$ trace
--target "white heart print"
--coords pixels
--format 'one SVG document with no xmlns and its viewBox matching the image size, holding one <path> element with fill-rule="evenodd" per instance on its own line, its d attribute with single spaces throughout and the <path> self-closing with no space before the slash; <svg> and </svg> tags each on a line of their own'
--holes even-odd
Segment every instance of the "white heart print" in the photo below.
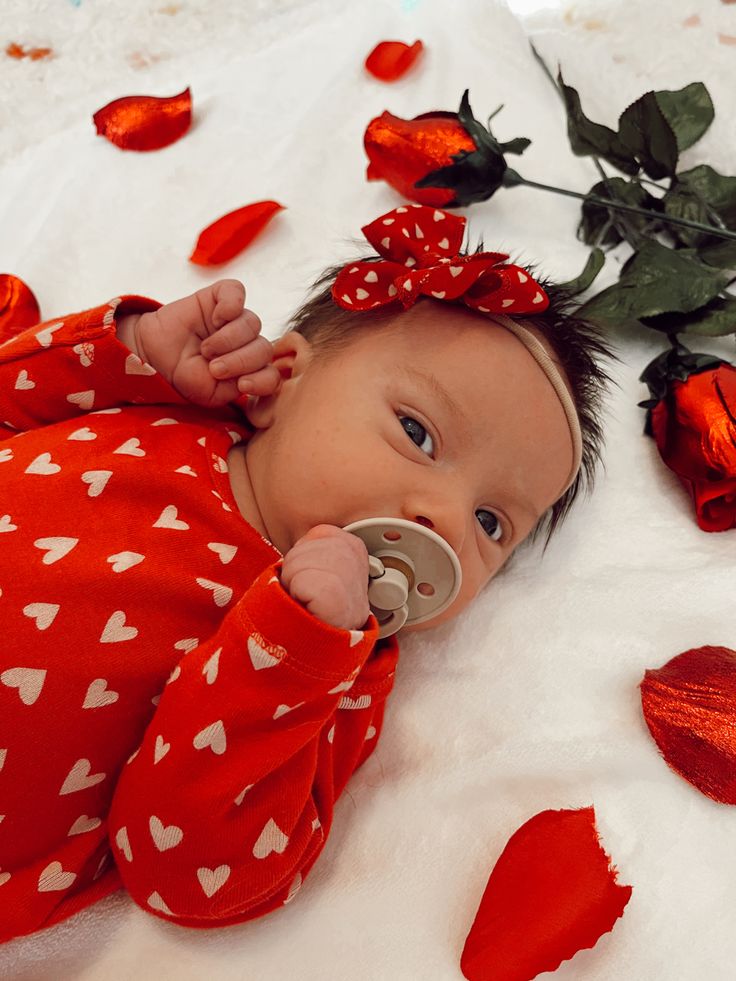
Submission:
<svg viewBox="0 0 736 981">
<path fill-rule="evenodd" d="M 204 867 L 197 869 L 197 875 L 202 889 L 209 898 L 222 887 L 229 877 L 231 873 L 230 866 L 224 864 L 214 869 Z"/>
<path fill-rule="evenodd" d="M 154 375 L 157 371 L 149 364 L 144 362 L 134 354 L 132 353 L 126 358 L 125 367 L 125 373 L 132 375 Z"/>
<path fill-rule="evenodd" d="M 67 437 L 68 440 L 85 441 L 90 441 L 97 438 L 97 434 L 93 432 L 86 426 L 76 430 Z"/>
<path fill-rule="evenodd" d="M 160 819 L 156 815 L 152 815 L 149 820 L 149 827 L 152 838 L 159 851 L 164 851 L 179 845 L 183 839 L 183 832 L 181 828 L 174 825 L 164 826 Z"/>
<path fill-rule="evenodd" d="M 259 859 L 264 859 L 274 851 L 282 854 L 289 841 L 288 836 L 284 834 L 272 818 L 271 818 L 264 827 L 253 848 L 253 856 Z"/>
<path fill-rule="evenodd" d="M 115 703 L 120 696 L 117 692 L 107 689 L 107 680 L 99 678 L 91 682 L 88 688 L 83 704 L 83 709 L 103 707 L 107 705 Z"/>
<path fill-rule="evenodd" d="M 219 667 L 219 656 L 222 649 L 220 646 L 212 655 L 204 665 L 202 669 L 202 674 L 206 675 L 207 683 L 211 685 L 216 681 Z"/>
<path fill-rule="evenodd" d="M 77 761 L 73 766 L 65 779 L 59 794 L 59 796 L 84 790 L 94 786 L 106 778 L 106 773 L 90 774 L 91 764 L 90 759 L 82 758 Z"/>
<path fill-rule="evenodd" d="M 233 558 L 237 551 L 237 546 L 216 542 L 209 542 L 206 547 L 214 552 L 219 556 L 220 560 L 223 564 L 228 564 Z"/>
<path fill-rule="evenodd" d="M 179 530 L 188 530 L 190 526 L 182 520 L 178 519 L 178 509 L 173 505 L 168 505 L 162 512 L 158 519 L 154 522 L 153 527 L 174 529 Z"/>
<path fill-rule="evenodd" d="M 35 388 L 35 382 L 30 380 L 26 369 L 22 369 L 19 373 L 16 379 L 15 386 L 15 390 L 30 390 Z"/>
<path fill-rule="evenodd" d="M 94 404 L 95 390 L 87 390 L 69 394 L 66 396 L 66 400 L 71 403 L 77 405 L 84 410 L 91 410 Z"/>
<path fill-rule="evenodd" d="M 42 690 L 47 672 L 45 669 L 39 669 L 16 667 L 4 671 L 0 676 L 0 681 L 8 687 L 18 688 L 19 697 L 24 704 L 30 706 L 36 702 Z"/>
<path fill-rule="evenodd" d="M 174 915 L 170 909 L 156 890 L 147 898 L 147 904 L 152 908 L 169 915 Z"/>
<path fill-rule="evenodd" d="M 26 469 L 24 473 L 43 475 L 50 475 L 58 473 L 61 469 L 61 466 L 52 462 L 50 452 L 45 452 L 36 457 Z"/>
<path fill-rule="evenodd" d="M 163 738 L 159 733 L 156 739 L 154 751 L 154 765 L 158 763 L 168 752 L 172 744 L 164 742 Z"/>
<path fill-rule="evenodd" d="M 146 455 L 144 450 L 140 448 L 140 441 L 136 438 L 131 438 L 112 452 L 114 453 L 141 457 Z"/>
<path fill-rule="evenodd" d="M 80 539 L 60 536 L 55 537 L 41 538 L 34 541 L 34 547 L 47 552 L 41 561 L 46 565 L 50 565 L 63 558 L 78 544 Z"/>
<path fill-rule="evenodd" d="M 107 622 L 100 638 L 100 643 L 112 643 L 125 641 L 133 639 L 138 635 L 138 630 L 134 627 L 125 625 L 126 618 L 124 611 L 114 611 Z"/>
<path fill-rule="evenodd" d="M 222 720 L 218 720 L 196 734 L 193 740 L 193 744 L 196 749 L 204 749 L 209 747 L 217 755 L 222 755 L 226 749 L 226 735 Z"/>
<path fill-rule="evenodd" d="M 61 863 L 57 861 L 53 861 L 44 869 L 39 877 L 38 884 L 38 892 L 60 891 L 67 889 L 73 884 L 76 879 L 76 873 L 64 871 Z"/>
<path fill-rule="evenodd" d="M 52 624 L 60 608 L 59 604 L 41 603 L 32 603 L 23 608 L 24 615 L 28 617 L 36 620 L 36 625 L 39 630 L 45 630 Z"/>
<path fill-rule="evenodd" d="M 252 636 L 248 637 L 247 646 L 251 661 L 255 670 L 260 670 L 272 667 L 279 663 L 279 658 L 265 650 Z M 282 648 L 280 648 L 285 654 L 287 652 Z"/>
<path fill-rule="evenodd" d="M 86 471 L 81 476 L 81 481 L 89 485 L 88 497 L 96 497 L 100 495 L 104 489 L 107 483 L 112 475 L 112 471 Z"/>
<path fill-rule="evenodd" d="M 107 557 L 106 561 L 112 564 L 112 572 L 119 573 L 125 571 L 143 561 L 145 556 L 139 553 L 128 551 L 117 553 Z"/>
<path fill-rule="evenodd" d="M 222 584 L 200 577 L 196 577 L 196 582 L 205 589 L 209 589 L 213 591 L 213 600 L 218 607 L 222 607 L 229 603 L 233 595 L 233 589 Z"/>
<path fill-rule="evenodd" d="M 128 862 L 132 862 L 133 857 L 127 832 L 127 828 L 123 826 L 116 832 L 115 841 L 117 845 L 123 853 Z"/>
<path fill-rule="evenodd" d="M 76 820 L 68 832 L 68 836 L 70 836 L 85 833 L 95 829 L 101 825 L 101 819 L 96 817 L 91 818 L 86 815 L 82 815 L 76 819 Z"/>
</svg>

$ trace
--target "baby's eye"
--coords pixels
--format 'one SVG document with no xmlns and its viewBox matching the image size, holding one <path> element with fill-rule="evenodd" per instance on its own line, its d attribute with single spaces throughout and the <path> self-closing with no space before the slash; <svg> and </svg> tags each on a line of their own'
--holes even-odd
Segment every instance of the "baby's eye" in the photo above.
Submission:
<svg viewBox="0 0 736 981">
<path fill-rule="evenodd" d="M 494 513 L 484 509 L 479 509 L 476 513 L 483 528 L 491 539 L 498 542 L 503 538 L 503 527 L 500 521 Z M 479 516 L 487 516 L 491 521 L 485 521 Z"/>
<path fill-rule="evenodd" d="M 408 423 L 408 426 L 404 426 L 405 430 L 415 444 L 432 456 L 434 451 L 434 447 L 432 438 L 423 426 L 413 417 L 400 417 L 401 424 Z M 426 439 L 430 440 L 431 450 L 426 449 L 423 445 Z"/>
</svg>

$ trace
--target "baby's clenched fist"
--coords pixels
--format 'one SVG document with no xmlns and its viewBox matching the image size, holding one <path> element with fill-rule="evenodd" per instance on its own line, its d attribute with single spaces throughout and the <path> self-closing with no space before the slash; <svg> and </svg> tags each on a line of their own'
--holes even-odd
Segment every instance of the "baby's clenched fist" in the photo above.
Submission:
<svg viewBox="0 0 736 981">
<path fill-rule="evenodd" d="M 336 526 L 321 524 L 313 528 L 298 540 L 283 558 L 280 581 L 288 593 L 318 619 L 335 627 L 350 630 L 362 629 L 371 613 L 368 601 L 369 569 L 368 553 L 364 543 L 356 536 Z"/>
<path fill-rule="evenodd" d="M 273 362 L 273 344 L 261 335 L 261 321 L 254 312 L 244 307 L 246 291 L 242 283 L 234 279 L 224 279 L 183 298 L 161 306 L 158 310 L 122 317 L 117 323 L 118 338 L 159 373 L 184 397 L 193 403 L 211 408 L 224 406 L 245 393 L 260 396 L 274 395 L 281 386 L 281 376 Z"/>
</svg>

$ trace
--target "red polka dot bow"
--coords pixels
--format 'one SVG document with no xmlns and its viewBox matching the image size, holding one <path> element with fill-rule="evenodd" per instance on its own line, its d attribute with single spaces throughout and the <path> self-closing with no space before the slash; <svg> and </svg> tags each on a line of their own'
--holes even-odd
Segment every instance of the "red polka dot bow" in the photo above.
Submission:
<svg viewBox="0 0 736 981">
<path fill-rule="evenodd" d="M 344 309 L 363 311 L 384 305 L 398 299 L 406 310 L 422 295 L 448 301 L 460 299 L 469 307 L 483 313 L 501 313 L 513 316 L 541 312 L 549 305 L 549 298 L 524 268 L 506 263 L 507 253 L 482 252 L 471 255 L 459 255 L 466 222 L 466 218 L 429 206 L 413 204 L 396 208 L 363 227 L 362 231 L 375 250 L 386 261 L 357 261 L 346 264 L 338 274 L 332 288 L 333 300 Z"/>
</svg>

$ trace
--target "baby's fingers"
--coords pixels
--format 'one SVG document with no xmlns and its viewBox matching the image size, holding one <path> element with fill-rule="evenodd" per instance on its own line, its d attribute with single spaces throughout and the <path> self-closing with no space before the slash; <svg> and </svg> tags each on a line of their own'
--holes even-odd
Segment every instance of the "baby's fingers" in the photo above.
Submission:
<svg viewBox="0 0 736 981">
<path fill-rule="evenodd" d="M 252 374 L 245 375 L 238 379 L 237 385 L 240 394 L 247 394 L 257 396 L 269 396 L 277 393 L 281 385 L 281 374 L 274 365 L 270 365 L 265 368 Z"/>
<path fill-rule="evenodd" d="M 273 344 L 265 338 L 260 336 L 244 346 L 223 355 L 219 355 L 209 363 L 210 370 L 214 377 L 222 380 L 256 372 L 269 365 L 273 359 Z"/>
<path fill-rule="evenodd" d="M 231 352 L 249 343 L 259 336 L 262 325 L 260 318 L 251 310 L 243 310 L 238 316 L 216 330 L 202 341 L 200 347 L 201 354 L 208 359 Z"/>
<path fill-rule="evenodd" d="M 238 316 L 244 307 L 246 292 L 243 283 L 234 279 L 224 279 L 218 281 L 210 288 L 206 288 L 198 292 L 207 294 L 215 300 L 215 304 L 212 315 L 213 326 L 217 328 Z"/>
</svg>

